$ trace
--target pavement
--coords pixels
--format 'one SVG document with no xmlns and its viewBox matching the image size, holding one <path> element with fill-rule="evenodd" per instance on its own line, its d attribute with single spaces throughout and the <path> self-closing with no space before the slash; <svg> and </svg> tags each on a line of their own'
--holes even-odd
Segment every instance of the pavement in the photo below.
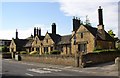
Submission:
<svg viewBox="0 0 120 78">
<path fill-rule="evenodd" d="M 90 67 L 82 68 L 70 66 L 56 65 L 49 64 L 37 63 L 31 62 L 17 61 L 17 62 L 14 60 L 9 60 L 9 62 L 13 62 L 23 64 L 34 66 L 39 66 L 45 68 L 43 67 L 56 68 L 54 69 L 58 68 L 62 70 L 71 71 L 80 72 L 84 73 L 84 72 L 89 74 L 93 74 L 97 76 L 118 76 L 118 71 L 117 70 L 114 62 L 110 62 L 97 65 L 92 66 Z"/>
</svg>

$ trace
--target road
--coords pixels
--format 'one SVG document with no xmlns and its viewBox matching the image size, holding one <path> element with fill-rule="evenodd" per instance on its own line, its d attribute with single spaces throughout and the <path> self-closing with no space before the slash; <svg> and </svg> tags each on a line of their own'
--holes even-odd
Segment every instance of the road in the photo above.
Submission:
<svg viewBox="0 0 120 78">
<path fill-rule="evenodd" d="M 74 77 L 75 75 L 75 78 L 77 77 L 82 78 L 90 78 L 88 77 L 93 78 L 109 78 L 106 76 L 98 76 L 97 74 L 93 74 L 84 72 L 71 69 L 72 70 L 68 70 L 65 68 L 67 68 L 66 66 L 62 67 L 58 68 L 60 67 L 56 67 L 51 65 L 42 64 L 28 63 L 15 61 L 7 59 L 8 60 L 3 59 L 2 62 L 2 77 L 4 78 L 9 77 L 13 78 L 13 77 L 17 78 L 15 77 L 21 77 L 19 78 L 23 77 L 27 78 L 25 77 L 31 77 L 29 78 L 33 77 L 37 78 L 35 77 L 43 77 L 48 76 L 46 77 L 51 77 L 55 78 L 52 76 L 55 76 L 60 77 L 58 76 L 71 77 L 69 76 Z M 116 77 L 108 77 L 111 78 L 118 78 Z"/>
</svg>

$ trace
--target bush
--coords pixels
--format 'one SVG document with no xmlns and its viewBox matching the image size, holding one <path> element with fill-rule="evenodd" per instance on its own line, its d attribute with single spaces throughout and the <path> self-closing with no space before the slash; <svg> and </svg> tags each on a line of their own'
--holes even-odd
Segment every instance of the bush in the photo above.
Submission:
<svg viewBox="0 0 120 78">
<path fill-rule="evenodd" d="M 12 58 L 12 56 L 10 52 L 5 52 L 3 53 L 2 51 L 2 58 Z"/>
<path fill-rule="evenodd" d="M 117 51 L 116 49 L 103 49 L 101 50 L 94 50 L 94 52 L 99 52 L 97 53 L 102 52 L 106 52 Z"/>
<path fill-rule="evenodd" d="M 54 50 L 49 53 L 51 54 L 60 54 L 60 51 L 56 50 Z"/>
<path fill-rule="evenodd" d="M 27 52 L 25 51 L 21 51 L 20 54 L 27 54 Z"/>
<path fill-rule="evenodd" d="M 0 46 L 0 52 L 8 52 L 9 50 L 10 49 L 6 47 L 8 46 Z"/>
<path fill-rule="evenodd" d="M 28 54 L 32 55 L 37 54 L 39 53 L 37 51 L 33 51 Z"/>
<path fill-rule="evenodd" d="M 49 55 L 49 52 L 45 52 L 45 55 Z"/>
<path fill-rule="evenodd" d="M 94 51 L 101 50 L 102 50 L 101 46 L 96 46 L 94 50 Z"/>
</svg>

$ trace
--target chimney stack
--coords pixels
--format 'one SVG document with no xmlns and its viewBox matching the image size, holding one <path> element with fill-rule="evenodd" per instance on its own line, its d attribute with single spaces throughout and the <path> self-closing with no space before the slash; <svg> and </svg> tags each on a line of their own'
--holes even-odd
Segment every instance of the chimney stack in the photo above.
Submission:
<svg viewBox="0 0 120 78">
<path fill-rule="evenodd" d="M 79 28 L 80 24 L 80 17 L 79 20 L 76 16 L 76 19 L 74 15 L 73 20 L 73 31 L 75 31 Z"/>
<path fill-rule="evenodd" d="M 39 33 L 38 27 L 37 28 L 37 37 Z"/>
<path fill-rule="evenodd" d="M 99 6 L 98 13 L 98 19 L 99 21 L 98 30 L 104 30 L 103 20 L 103 16 L 101 6 Z"/>
<path fill-rule="evenodd" d="M 36 27 L 34 27 L 34 38 L 36 35 Z"/>
<path fill-rule="evenodd" d="M 56 34 L 56 24 L 54 23 L 52 23 L 52 34 Z"/>
<path fill-rule="evenodd" d="M 41 36 L 41 28 L 39 28 L 39 36 Z"/>
<path fill-rule="evenodd" d="M 18 39 L 18 32 L 16 28 L 16 39 Z"/>
<path fill-rule="evenodd" d="M 103 25 L 103 16 L 101 6 L 99 6 L 98 13 L 99 25 Z"/>
<path fill-rule="evenodd" d="M 105 32 L 103 22 L 103 16 L 101 6 L 99 6 L 98 13 L 98 21 L 99 19 L 98 31 L 101 35 L 102 38 L 105 39 L 105 35 L 106 37 Z"/>
</svg>

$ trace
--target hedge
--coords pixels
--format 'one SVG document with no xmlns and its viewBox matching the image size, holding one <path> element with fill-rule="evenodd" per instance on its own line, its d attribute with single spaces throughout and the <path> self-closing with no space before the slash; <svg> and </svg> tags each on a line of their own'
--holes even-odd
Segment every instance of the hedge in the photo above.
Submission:
<svg viewBox="0 0 120 78">
<path fill-rule="evenodd" d="M 2 53 L 2 58 L 11 59 L 12 59 L 12 56 L 10 52 L 8 52 L 4 53 L 6 52 Z"/>
<path fill-rule="evenodd" d="M 60 51 L 56 50 L 54 50 L 49 53 L 51 54 L 60 54 Z"/>
</svg>

